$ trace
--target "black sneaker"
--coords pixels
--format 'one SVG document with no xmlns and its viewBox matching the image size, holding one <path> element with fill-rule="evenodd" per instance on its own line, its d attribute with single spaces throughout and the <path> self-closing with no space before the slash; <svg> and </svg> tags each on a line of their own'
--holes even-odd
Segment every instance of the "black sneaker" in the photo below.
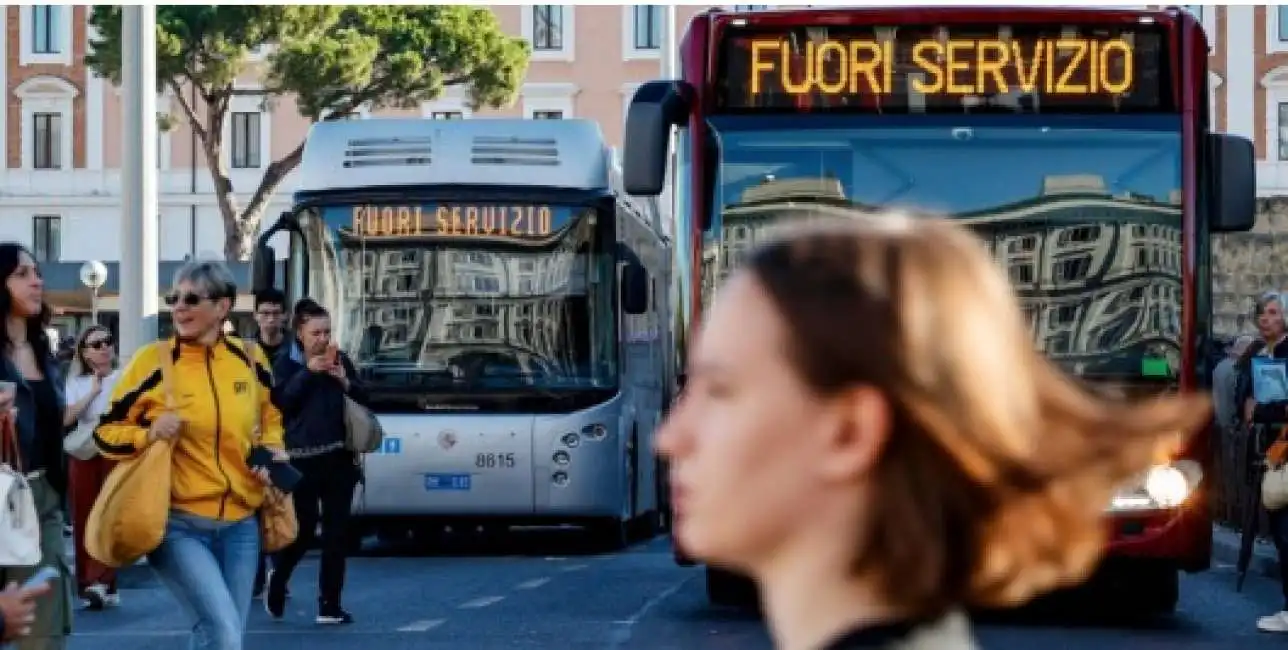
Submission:
<svg viewBox="0 0 1288 650">
<path fill-rule="evenodd" d="M 322 604 L 319 608 L 319 612 L 316 618 L 316 623 L 320 625 L 344 625 L 353 623 L 353 619 L 352 615 L 339 606 L 335 605 Z"/>
<path fill-rule="evenodd" d="M 265 610 L 272 619 L 279 620 L 283 618 L 287 595 L 285 586 L 277 577 L 274 572 L 269 572 L 267 577 L 264 598 Z"/>
</svg>

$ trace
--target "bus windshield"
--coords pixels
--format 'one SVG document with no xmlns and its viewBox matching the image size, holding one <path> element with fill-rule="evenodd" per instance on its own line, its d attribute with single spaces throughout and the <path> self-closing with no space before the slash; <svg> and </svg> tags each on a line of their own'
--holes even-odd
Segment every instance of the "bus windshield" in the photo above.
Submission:
<svg viewBox="0 0 1288 650">
<path fill-rule="evenodd" d="M 547 215 L 544 227 L 549 236 L 521 240 L 507 235 L 529 232 L 526 224 L 500 226 L 517 230 L 488 236 L 474 230 L 442 228 L 426 236 L 366 236 L 352 227 L 362 206 L 346 205 L 307 209 L 298 216 L 306 241 L 310 294 L 332 310 L 335 334 L 378 400 L 414 400 L 422 408 L 433 407 L 435 396 L 505 394 L 611 388 L 616 385 L 616 366 L 613 270 L 611 220 L 597 219 L 594 208 L 553 206 L 555 228 Z M 432 216 L 438 208 L 427 204 L 422 211 Z"/>
<path fill-rule="evenodd" d="M 988 241 L 999 263 L 1006 268 L 1030 320 L 1036 346 L 1074 372 L 1088 376 L 1171 378 L 1179 365 L 1181 304 L 1181 146 L 1179 117 L 1163 115 L 1065 118 L 1049 116 L 887 117 L 800 115 L 764 117 L 720 116 L 711 119 L 719 160 L 710 242 L 720 239 L 719 251 L 710 251 L 703 290 L 711 290 L 763 233 L 788 221 L 825 216 L 847 209 L 874 210 L 902 206 L 967 221 Z"/>
</svg>

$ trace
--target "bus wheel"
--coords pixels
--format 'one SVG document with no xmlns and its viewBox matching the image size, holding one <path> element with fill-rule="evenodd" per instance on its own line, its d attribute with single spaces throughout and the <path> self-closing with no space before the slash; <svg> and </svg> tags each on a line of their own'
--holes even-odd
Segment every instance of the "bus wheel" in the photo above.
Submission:
<svg viewBox="0 0 1288 650">
<path fill-rule="evenodd" d="M 756 604 L 758 595 L 755 583 L 747 577 L 707 565 L 705 572 L 706 593 L 710 603 L 718 606 L 741 607 L 752 607 Z"/>
<path fill-rule="evenodd" d="M 1169 566 L 1158 566 L 1142 572 L 1139 591 L 1140 603 L 1146 614 L 1158 616 L 1164 616 L 1173 614 L 1177 607 L 1179 599 L 1180 577 L 1179 572 L 1176 568 Z"/>
<path fill-rule="evenodd" d="M 601 549 L 610 552 L 622 550 L 629 545 L 630 537 L 630 522 L 620 520 L 616 518 L 610 518 L 594 522 L 587 527 L 587 531 L 592 540 L 592 544 Z"/>
</svg>

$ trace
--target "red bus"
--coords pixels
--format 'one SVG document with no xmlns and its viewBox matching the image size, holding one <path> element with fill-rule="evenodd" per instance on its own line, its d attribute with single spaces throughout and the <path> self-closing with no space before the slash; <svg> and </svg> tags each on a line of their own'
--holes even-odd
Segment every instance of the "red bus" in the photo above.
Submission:
<svg viewBox="0 0 1288 650">
<path fill-rule="evenodd" d="M 717 286 L 760 236 L 796 221 L 843 210 L 912 206 L 969 222 L 988 243 L 1009 274 L 1031 323 L 1036 347 L 1091 385 L 1124 394 L 1203 389 L 1211 327 L 1211 234 L 1250 230 L 1254 221 L 1254 153 L 1248 139 L 1211 132 L 1207 80 L 1208 43 L 1200 24 L 1183 9 L 1148 10 L 1015 7 L 765 9 L 741 14 L 713 9 L 693 18 L 679 46 L 680 79 L 652 81 L 639 87 L 628 110 L 624 158 L 624 186 L 631 195 L 657 196 L 669 185 L 673 206 L 677 354 L 682 365 L 688 339 Z M 1177 455 L 1106 504 L 1110 539 L 1105 571 L 1144 609 L 1170 612 L 1177 601 L 1179 571 L 1202 571 L 1210 565 L 1211 541 L 1209 435 L 1200 431 Z M 708 595 L 716 602 L 740 599 L 745 580 L 708 566 Z"/>
</svg>

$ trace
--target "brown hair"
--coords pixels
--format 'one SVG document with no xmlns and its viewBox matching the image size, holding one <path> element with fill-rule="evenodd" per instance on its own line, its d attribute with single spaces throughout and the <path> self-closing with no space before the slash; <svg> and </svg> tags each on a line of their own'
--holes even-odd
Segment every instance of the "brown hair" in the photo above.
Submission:
<svg viewBox="0 0 1288 650">
<path fill-rule="evenodd" d="M 861 384 L 878 388 L 890 402 L 893 430 L 875 470 L 869 535 L 855 552 L 854 571 L 877 579 L 891 603 L 929 616 L 963 604 L 1017 605 L 1045 591 L 1086 578 L 1099 559 L 1104 545 L 1103 512 L 1116 489 L 1162 459 L 1205 422 L 1209 408 L 1205 396 L 1169 396 L 1138 404 L 1108 401 L 1083 389 L 1036 350 L 1010 285 L 978 240 L 964 227 L 936 219 L 884 214 L 794 227 L 795 234 L 758 248 L 747 264 L 785 321 L 790 341 L 789 358 L 805 382 L 820 394 L 830 395 Z"/>
<path fill-rule="evenodd" d="M 102 332 L 111 335 L 110 329 L 104 325 L 93 324 L 86 327 L 77 338 L 74 344 L 72 362 L 69 368 L 68 376 L 75 377 L 87 375 L 90 371 L 90 366 L 84 357 L 85 346 L 90 336 L 97 332 Z M 118 360 L 114 355 L 111 361 L 111 366 L 114 370 L 118 364 Z"/>
</svg>

